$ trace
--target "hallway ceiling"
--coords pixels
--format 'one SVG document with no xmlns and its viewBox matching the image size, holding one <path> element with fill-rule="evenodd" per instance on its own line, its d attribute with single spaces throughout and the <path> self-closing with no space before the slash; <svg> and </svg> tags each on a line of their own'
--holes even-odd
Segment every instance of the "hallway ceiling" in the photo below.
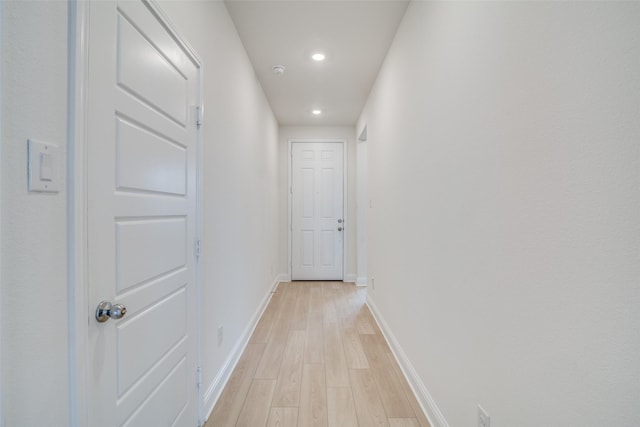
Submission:
<svg viewBox="0 0 640 427">
<path fill-rule="evenodd" d="M 251 61 L 252 65 L 280 125 L 354 125 L 365 103 L 370 90 L 408 4 L 408 0 L 286 0 L 282 1 L 262 0 L 226 0 L 225 3 Z M 323 52 L 327 58 L 321 62 L 312 61 L 311 55 L 316 52 Z M 286 69 L 283 75 L 275 75 L 272 69 L 274 65 L 283 65 Z M 316 117 L 310 112 L 314 109 L 320 109 L 324 112 Z"/>
</svg>

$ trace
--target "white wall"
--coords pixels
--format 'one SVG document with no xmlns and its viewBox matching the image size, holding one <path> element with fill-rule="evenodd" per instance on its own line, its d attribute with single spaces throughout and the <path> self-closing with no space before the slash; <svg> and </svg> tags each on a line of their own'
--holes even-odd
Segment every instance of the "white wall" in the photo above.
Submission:
<svg viewBox="0 0 640 427">
<path fill-rule="evenodd" d="M 640 24 L 640 2 L 411 2 L 359 122 L 368 124 L 369 190 L 372 203 L 368 226 L 369 276 L 375 278 L 376 290 L 369 293 L 372 301 L 450 426 L 476 426 L 476 404 L 480 403 L 491 415 L 491 426 L 640 426 L 640 333 Z"/>
<path fill-rule="evenodd" d="M 332 139 L 345 140 L 347 144 L 347 161 L 346 165 L 347 187 L 345 196 L 347 200 L 346 209 L 348 223 L 346 227 L 347 234 L 346 251 L 345 280 L 356 281 L 356 165 L 355 128 L 348 126 L 281 126 L 279 130 L 279 210 L 280 214 L 279 221 L 279 240 L 280 244 L 279 257 L 280 262 L 279 267 L 281 273 L 290 274 L 289 239 L 289 228 L 288 224 L 289 216 L 288 196 L 289 192 L 288 179 L 289 157 L 289 140 L 313 140 Z"/>
<path fill-rule="evenodd" d="M 356 144 L 356 212 L 357 217 L 356 244 L 357 255 L 356 259 L 357 285 L 364 286 L 368 285 L 367 268 L 367 215 L 369 208 L 368 185 L 368 157 L 367 130 L 366 123 L 362 123 L 358 128 Z"/>
<path fill-rule="evenodd" d="M 67 316 L 66 229 L 66 198 L 64 173 L 61 173 L 61 191 L 57 194 L 27 193 L 27 139 L 32 138 L 56 144 L 60 147 L 60 170 L 64 172 L 67 135 L 67 4 L 63 2 L 46 2 L 2 1 L 1 48 L 1 151 L 1 207 L 2 231 L 0 259 L 1 283 L 2 390 L 3 412 L 6 426 L 35 426 L 47 422 L 63 425 L 69 424 L 69 388 Z"/>
<path fill-rule="evenodd" d="M 242 348 L 237 347 L 250 331 L 256 312 L 273 287 L 278 271 L 278 194 L 278 126 L 265 97 L 223 2 L 181 1 L 163 1 L 159 4 L 182 35 L 188 40 L 202 59 L 204 71 L 204 174 L 203 178 L 204 206 L 202 253 L 202 349 L 203 387 L 205 391 L 205 412 L 209 412 L 222 384 L 219 376 L 229 360 L 234 358 Z M 217 329 L 220 325 L 224 327 L 224 341 L 219 348 L 217 342 Z"/>
<path fill-rule="evenodd" d="M 0 242 L 0 427 L 5 427 L 3 388 L 4 381 L 3 376 L 3 350 L 2 305 L 2 277 L 2 246 Z M 3 236 L 2 231 L 3 227 L 2 220 L 2 207 L 3 203 L 2 178 L 2 141 L 4 140 L 3 127 L 3 116 L 2 112 L 3 108 L 2 101 L 3 97 L 2 70 L 3 67 L 0 65 L 0 236 Z M 2 36 L 4 27 L 2 22 L 3 10 L 2 4 L 0 5 L 0 40 L 5 39 Z M 3 49 L 3 43 L 0 41 L 0 64 L 5 63 L 4 62 Z"/>
<path fill-rule="evenodd" d="M 59 144 L 63 172 L 67 135 L 67 2 L 1 1 L 2 111 L 1 243 L 2 389 L 3 410 L 7 426 L 35 426 L 47 422 L 62 426 L 69 424 L 69 393 L 66 249 L 66 193 L 44 195 L 27 192 L 26 146 L 28 137 Z M 205 409 L 209 410 L 224 379 L 224 370 L 234 357 L 273 285 L 278 271 L 278 196 L 278 127 L 223 3 L 219 2 L 160 2 L 181 34 L 191 43 L 203 60 L 205 117 L 203 131 L 204 225 L 202 247 L 202 336 L 203 388 L 206 393 Z M 217 328 L 224 325 L 223 346 L 217 347 Z"/>
</svg>

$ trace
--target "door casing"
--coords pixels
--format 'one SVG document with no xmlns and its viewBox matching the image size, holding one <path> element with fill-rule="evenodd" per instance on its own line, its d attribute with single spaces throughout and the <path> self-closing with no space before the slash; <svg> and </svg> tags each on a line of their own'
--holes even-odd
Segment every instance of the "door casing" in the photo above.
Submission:
<svg viewBox="0 0 640 427">
<path fill-rule="evenodd" d="M 287 228 L 288 236 L 288 279 L 290 282 L 292 275 L 292 193 L 291 191 L 293 182 L 292 179 L 292 145 L 295 143 L 341 143 L 343 150 L 343 218 L 345 230 L 346 231 L 343 235 L 343 267 L 342 276 L 344 281 L 346 274 L 348 270 L 347 259 L 348 237 L 350 225 L 348 215 L 348 174 L 347 141 L 344 139 L 305 139 L 296 138 L 288 140 L 288 150 L 287 155 L 288 169 L 288 185 L 286 190 L 288 197 L 288 224 Z"/>
</svg>

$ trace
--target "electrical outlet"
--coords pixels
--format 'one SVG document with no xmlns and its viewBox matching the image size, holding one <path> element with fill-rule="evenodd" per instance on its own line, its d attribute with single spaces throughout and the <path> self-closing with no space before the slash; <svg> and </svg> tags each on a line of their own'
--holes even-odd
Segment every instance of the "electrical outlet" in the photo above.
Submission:
<svg viewBox="0 0 640 427">
<path fill-rule="evenodd" d="M 223 340 L 223 335 L 224 333 L 223 326 L 219 326 L 218 329 L 217 334 L 218 332 L 218 346 L 220 346 L 222 344 Z"/>
<path fill-rule="evenodd" d="M 478 427 L 490 427 L 490 417 L 486 411 L 479 405 L 478 406 L 478 424 L 477 422 Z"/>
</svg>

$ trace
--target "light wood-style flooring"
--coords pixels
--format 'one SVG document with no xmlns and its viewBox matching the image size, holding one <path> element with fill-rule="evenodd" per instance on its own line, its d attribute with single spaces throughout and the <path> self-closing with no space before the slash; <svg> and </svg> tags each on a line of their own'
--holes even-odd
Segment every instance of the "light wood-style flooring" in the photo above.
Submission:
<svg viewBox="0 0 640 427">
<path fill-rule="evenodd" d="M 268 305 L 205 427 L 245 426 L 249 427 L 270 426 L 325 426 L 348 427 L 355 426 L 430 427 L 368 308 L 365 304 L 366 290 L 343 282 L 294 282 L 280 284 Z"/>
</svg>

